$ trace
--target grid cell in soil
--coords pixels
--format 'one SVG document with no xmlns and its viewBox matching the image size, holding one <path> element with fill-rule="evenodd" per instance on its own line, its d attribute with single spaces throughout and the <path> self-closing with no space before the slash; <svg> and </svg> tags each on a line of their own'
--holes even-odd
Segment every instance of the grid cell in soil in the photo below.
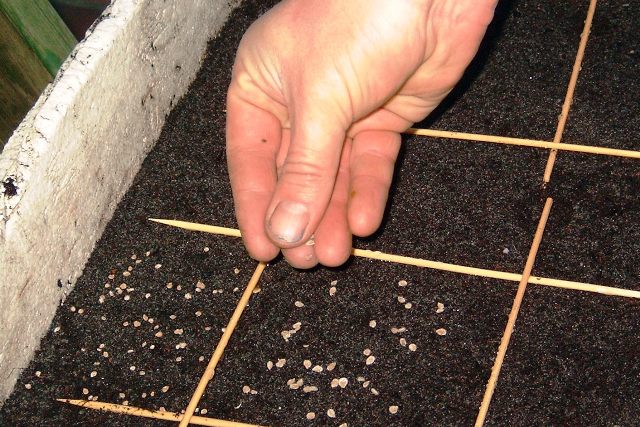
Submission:
<svg viewBox="0 0 640 427">
<path fill-rule="evenodd" d="M 640 202 L 638 195 L 640 176 L 638 172 L 638 161 L 634 160 L 565 153 L 559 158 L 555 166 L 549 192 L 554 195 L 555 203 L 534 271 L 535 275 L 587 282 L 630 289 L 640 289 L 638 282 L 640 274 Z"/>
<path fill-rule="evenodd" d="M 487 381 L 515 290 L 514 284 L 356 258 L 345 270 L 319 269 L 306 273 L 295 272 L 283 262 L 268 268 L 261 282 L 261 291 L 254 296 L 201 402 L 211 411 L 227 418 L 272 425 L 306 425 L 308 412 L 316 413 L 315 422 L 328 423 L 327 409 L 334 409 L 336 424 L 361 425 L 422 425 L 437 420 L 441 425 L 468 424 L 473 421 Z M 398 301 L 398 295 L 413 303 L 410 309 Z M 399 406 L 396 414 L 389 413 L 389 406 Z M 438 303 L 442 303 L 445 309 L 438 313 Z M 446 336 L 436 332 L 442 328 L 446 329 Z M 336 289 L 335 295 L 328 292 L 333 285 Z M 407 286 L 397 285 L 405 279 Z"/>
<path fill-rule="evenodd" d="M 500 2 L 491 26 L 477 56 L 458 85 L 433 115 L 414 127 L 430 127 L 441 129 L 527 138 L 552 140 L 554 135 L 558 116 L 561 110 L 588 7 L 588 1 L 561 2 L 550 0 L 538 1 L 521 0 Z"/>
<path fill-rule="evenodd" d="M 639 304 L 637 300 L 610 297 L 572 291 L 556 290 L 540 287 L 530 287 L 527 293 L 503 368 L 487 421 L 489 425 L 529 426 L 534 425 L 636 425 L 640 404 L 639 367 L 637 360 L 640 338 Z"/>
<path fill-rule="evenodd" d="M 564 138 L 565 142 L 634 150 L 640 150 L 640 116 L 637 109 L 640 104 L 640 83 L 638 79 L 640 72 L 640 39 L 637 34 L 640 11 L 640 3 L 623 0 L 598 2 L 591 32 Z"/>
<path fill-rule="evenodd" d="M 1 425 L 62 425 L 67 422 L 77 425 L 156 425 L 149 421 L 86 410 L 56 402 L 56 398 L 93 399 L 151 409 L 163 408 L 178 412 L 186 406 L 198 380 L 197 375 L 207 364 L 213 343 L 217 342 L 255 266 L 255 262 L 246 258 L 241 241 L 226 238 L 224 252 L 203 249 L 213 247 L 220 237 L 183 232 L 171 245 L 147 254 L 143 246 L 123 248 L 112 254 L 112 263 L 89 267 L 73 291 L 60 307 L 49 331 L 33 361 L 23 373 L 15 390 L 0 416 Z M 170 230 L 153 230 L 159 234 Z"/>
<path fill-rule="evenodd" d="M 520 272 L 525 261 L 544 198 L 541 185 L 546 155 L 545 151 L 463 141 L 410 136 L 406 141 L 398 166 L 385 221 L 381 229 L 374 237 L 356 241 L 353 246 L 397 254 L 478 267 Z"/>
</svg>

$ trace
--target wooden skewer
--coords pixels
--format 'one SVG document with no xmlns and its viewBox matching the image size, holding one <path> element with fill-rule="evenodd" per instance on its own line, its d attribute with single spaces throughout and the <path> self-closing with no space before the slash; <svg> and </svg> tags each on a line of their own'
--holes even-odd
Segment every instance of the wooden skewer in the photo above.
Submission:
<svg viewBox="0 0 640 427">
<path fill-rule="evenodd" d="M 353 249 L 352 254 L 361 257 L 439 270 L 502 280 L 518 282 L 522 279 L 522 274 L 485 269 L 422 259 L 367 250 L 357 249 Z M 530 276 L 528 282 L 532 284 L 566 289 L 577 290 L 601 294 L 611 296 L 619 296 L 640 299 L 640 291 L 565 280 L 534 276 Z"/>
<path fill-rule="evenodd" d="M 504 144 L 537 148 L 558 150 L 622 157 L 640 159 L 640 151 L 625 150 L 594 146 L 571 144 L 549 141 L 519 138 L 489 135 L 429 129 L 425 129 L 409 128 L 403 133 L 441 138 L 444 138 Z"/>
<path fill-rule="evenodd" d="M 596 0 L 591 0 L 580 41 L 578 50 L 572 71 L 567 91 L 559 119 L 555 135 L 553 140 L 555 144 L 559 144 L 561 140 L 566 124 L 573 99 L 579 73 L 581 69 L 583 59 L 597 2 Z M 557 154 L 557 150 L 555 146 L 550 152 L 546 166 L 544 176 L 544 183 L 549 183 Z"/>
<path fill-rule="evenodd" d="M 257 266 L 229 321 L 225 330 L 201 378 L 186 410 L 184 415 L 180 421 L 179 427 L 186 427 L 189 423 L 198 404 L 209 382 L 213 377 L 215 373 L 215 369 L 242 314 L 267 264 L 261 261 Z"/>
<path fill-rule="evenodd" d="M 180 421 L 184 415 L 173 412 L 149 410 L 117 404 L 74 399 L 56 399 L 57 401 L 87 408 L 128 415 L 156 419 L 171 421 Z M 261 427 L 257 425 L 198 416 L 191 417 L 191 423 L 198 425 L 218 427 Z"/>
<path fill-rule="evenodd" d="M 481 427 L 484 423 L 494 391 L 515 324 L 524 295 L 526 287 L 544 231 L 552 204 L 552 198 L 547 198 L 533 241 L 517 291 L 508 320 L 496 357 L 480 408 L 475 424 L 476 427 Z"/>
<path fill-rule="evenodd" d="M 432 269 L 509 281 L 518 282 L 523 278 L 521 274 L 465 266 L 404 256 L 354 248 L 351 252 L 354 256 Z M 530 276 L 528 283 L 552 287 L 590 292 L 610 296 L 616 296 L 640 299 L 640 291 L 572 281 L 534 276 Z M 154 219 L 153 221 L 167 225 L 195 231 L 200 231 L 236 237 L 241 237 L 240 230 L 176 220 L 160 219 Z"/>
<path fill-rule="evenodd" d="M 236 229 L 229 228 L 211 225 L 192 223 L 184 221 L 170 220 L 164 219 L 148 218 L 148 220 L 158 223 L 164 224 L 189 230 L 194 231 L 201 231 L 214 234 L 225 235 L 231 237 L 241 237 L 240 231 Z"/>
</svg>

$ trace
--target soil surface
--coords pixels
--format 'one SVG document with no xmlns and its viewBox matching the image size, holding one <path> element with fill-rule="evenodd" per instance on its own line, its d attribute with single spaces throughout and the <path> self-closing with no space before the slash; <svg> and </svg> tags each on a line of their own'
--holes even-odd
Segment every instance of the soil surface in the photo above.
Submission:
<svg viewBox="0 0 640 427">
<path fill-rule="evenodd" d="M 210 43 L 204 66 L 188 92 L 169 116 L 161 136 L 106 229 L 77 284 L 62 303 L 33 361 L 25 368 L 14 391 L 0 411 L 0 426 L 166 426 L 168 422 L 110 414 L 57 403 L 56 398 L 88 399 L 179 412 L 184 409 L 256 264 L 247 256 L 239 239 L 186 231 L 149 222 L 151 216 L 236 227 L 226 169 L 224 144 L 225 94 L 236 48 L 246 27 L 271 6 L 264 1 L 250 0 L 233 13 L 223 31 Z M 342 268 L 298 271 L 277 259 L 266 270 L 199 405 L 198 413 L 210 417 L 276 426 L 333 425 L 374 426 L 473 425 L 518 284 L 362 259 L 352 259 Z M 618 158 L 560 152 L 548 189 L 541 186 L 547 155 L 545 150 L 412 136 L 405 138 L 384 227 L 375 236 L 353 243 L 358 247 L 452 263 L 521 273 L 546 195 L 555 201 L 534 271 L 536 275 L 640 290 L 640 162 Z M 529 285 L 487 418 L 487 425 L 637 425 L 640 408 L 640 308 L 638 300 Z M 416 126 L 549 140 L 553 138 L 587 11 L 587 0 L 502 2 L 480 53 L 457 88 L 434 114 Z M 565 136 L 565 142 L 640 150 L 638 31 L 640 3 L 618 0 L 599 3 Z"/>
</svg>

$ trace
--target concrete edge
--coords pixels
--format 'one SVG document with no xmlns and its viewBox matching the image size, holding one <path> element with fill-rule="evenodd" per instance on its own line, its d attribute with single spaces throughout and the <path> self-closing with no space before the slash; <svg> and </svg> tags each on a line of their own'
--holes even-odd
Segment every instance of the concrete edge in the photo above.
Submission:
<svg viewBox="0 0 640 427">
<path fill-rule="evenodd" d="M 0 341 L 0 403 L 9 395 L 21 370 L 25 368 L 47 329 L 59 303 L 72 288 L 117 204 L 130 185 L 144 158 L 157 139 L 167 114 L 180 97 L 184 94 L 199 68 L 209 39 L 217 33 L 239 0 L 191 0 L 188 8 L 179 0 L 115 0 L 65 62 L 53 83 L 49 85 L 8 142 L 0 156 L 0 181 L 9 185 L 0 188 Z"/>
</svg>

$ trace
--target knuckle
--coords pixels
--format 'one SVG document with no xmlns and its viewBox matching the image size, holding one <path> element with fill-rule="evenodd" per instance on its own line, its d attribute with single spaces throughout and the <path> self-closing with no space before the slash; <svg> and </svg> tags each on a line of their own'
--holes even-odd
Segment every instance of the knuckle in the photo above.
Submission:
<svg viewBox="0 0 640 427">
<path fill-rule="evenodd" d="M 307 188 L 330 183 L 335 179 L 335 172 L 329 171 L 327 167 L 320 165 L 315 162 L 303 159 L 288 159 L 283 166 L 281 172 L 281 180 L 285 182 L 289 185 Z"/>
</svg>

